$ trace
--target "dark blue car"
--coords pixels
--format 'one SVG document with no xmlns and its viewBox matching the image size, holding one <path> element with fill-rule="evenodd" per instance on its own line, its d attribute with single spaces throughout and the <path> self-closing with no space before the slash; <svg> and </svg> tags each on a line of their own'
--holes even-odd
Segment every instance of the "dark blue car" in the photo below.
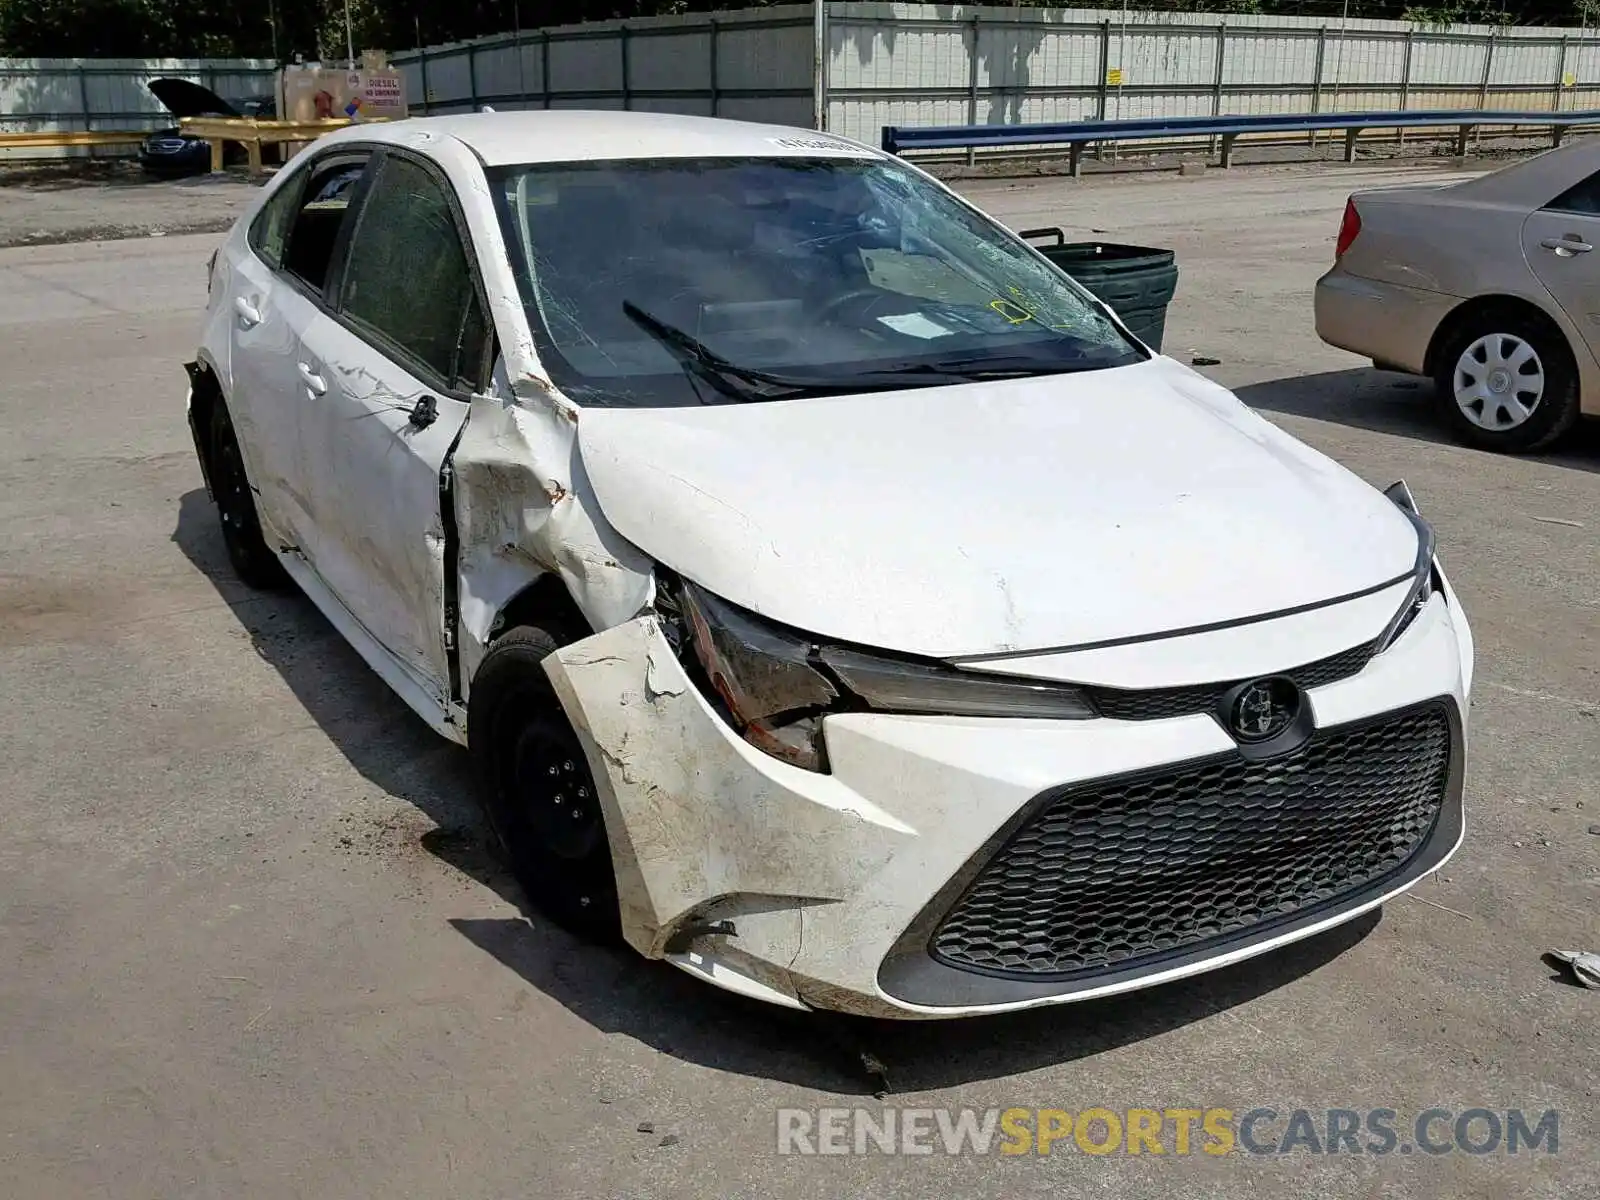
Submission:
<svg viewBox="0 0 1600 1200">
<path fill-rule="evenodd" d="M 161 78 L 149 81 L 147 87 L 175 118 L 206 116 L 273 118 L 276 112 L 274 98 L 262 96 L 225 100 L 204 86 L 182 78 Z M 142 143 L 139 150 L 139 161 L 147 172 L 168 176 L 204 173 L 210 170 L 210 148 L 206 140 L 185 134 L 179 126 L 155 132 Z M 243 147 L 230 143 L 225 145 L 225 161 L 243 160 Z"/>
</svg>

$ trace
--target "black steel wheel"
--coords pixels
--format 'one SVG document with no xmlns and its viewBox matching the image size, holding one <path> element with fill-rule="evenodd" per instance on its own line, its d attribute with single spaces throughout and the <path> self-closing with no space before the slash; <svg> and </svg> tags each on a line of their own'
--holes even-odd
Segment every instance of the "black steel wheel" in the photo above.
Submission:
<svg viewBox="0 0 1600 1200">
<path fill-rule="evenodd" d="M 607 941 L 619 933 L 617 893 L 603 811 L 583 749 L 542 669 L 542 660 L 564 642 L 549 631 L 531 626 L 517 626 L 495 640 L 473 680 L 469 699 L 469 744 L 486 814 L 511 868 L 528 899 L 565 928 Z"/>
</svg>

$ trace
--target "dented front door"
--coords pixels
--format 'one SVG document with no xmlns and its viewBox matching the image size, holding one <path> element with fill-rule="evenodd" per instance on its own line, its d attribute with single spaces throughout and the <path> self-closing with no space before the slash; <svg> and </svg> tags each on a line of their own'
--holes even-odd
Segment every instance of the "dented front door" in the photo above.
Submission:
<svg viewBox="0 0 1600 1200">
<path fill-rule="evenodd" d="M 387 151 L 359 212 L 337 286 L 333 313 L 323 314 L 301 337 L 317 396 L 302 408 L 300 436 L 316 533 L 307 552 L 314 568 L 345 606 L 431 694 L 445 701 L 450 693 L 446 567 L 454 533 L 441 502 L 442 469 L 469 414 L 466 397 L 481 384 L 489 342 L 480 294 L 463 248 L 447 183 L 417 159 Z"/>
<path fill-rule="evenodd" d="M 449 677 L 444 634 L 445 527 L 440 495 L 442 466 L 467 414 L 467 405 L 378 356 L 346 327 L 324 314 L 304 335 L 301 346 L 323 391 L 302 409 L 301 453 L 309 468 L 305 487 L 313 512 L 314 533 L 303 548 L 315 571 L 357 619 L 436 699 L 445 700 Z M 436 416 L 425 424 L 412 413 L 426 414 L 430 403 Z"/>
</svg>

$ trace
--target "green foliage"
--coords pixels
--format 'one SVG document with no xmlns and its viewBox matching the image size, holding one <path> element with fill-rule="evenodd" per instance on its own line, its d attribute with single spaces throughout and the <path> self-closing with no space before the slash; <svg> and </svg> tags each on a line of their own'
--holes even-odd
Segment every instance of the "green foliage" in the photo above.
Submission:
<svg viewBox="0 0 1600 1200">
<path fill-rule="evenodd" d="M 1430 31 L 1443 31 L 1462 24 L 1504 25 L 1510 23 L 1510 16 L 1502 6 L 1489 0 L 1436 0 L 1429 4 L 1406 7 L 1402 18 Z M 1578 0 L 1579 5 L 1592 0 Z"/>
</svg>

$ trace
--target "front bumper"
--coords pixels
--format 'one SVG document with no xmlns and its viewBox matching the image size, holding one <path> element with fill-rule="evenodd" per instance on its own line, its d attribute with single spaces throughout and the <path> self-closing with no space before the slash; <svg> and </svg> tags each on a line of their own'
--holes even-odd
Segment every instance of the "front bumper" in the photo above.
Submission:
<svg viewBox="0 0 1600 1200">
<path fill-rule="evenodd" d="M 951 968 L 927 953 L 928 938 L 956 892 L 1045 794 L 1067 786 L 1238 753 L 1233 741 L 1209 714 L 1145 721 L 990 720 L 855 713 L 829 716 L 824 727 L 832 774 L 812 774 L 763 755 L 730 730 L 689 681 L 653 617 L 645 617 L 567 647 L 547 660 L 546 669 L 587 750 L 605 808 L 626 938 L 636 948 L 725 987 L 781 1004 L 901 1017 L 964 1016 L 1105 996 L 1184 977 L 1259 954 L 1351 919 L 1411 886 L 1450 857 L 1461 837 L 1461 783 L 1472 654 L 1471 635 L 1447 584 L 1395 645 L 1352 677 L 1307 692 L 1318 731 L 1357 725 L 1376 716 L 1437 700 L 1450 717 L 1454 760 L 1439 816 L 1405 864 L 1363 889 L 1171 955 L 1060 978 L 1022 980 Z"/>
</svg>

